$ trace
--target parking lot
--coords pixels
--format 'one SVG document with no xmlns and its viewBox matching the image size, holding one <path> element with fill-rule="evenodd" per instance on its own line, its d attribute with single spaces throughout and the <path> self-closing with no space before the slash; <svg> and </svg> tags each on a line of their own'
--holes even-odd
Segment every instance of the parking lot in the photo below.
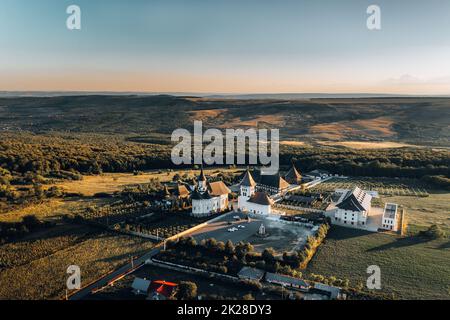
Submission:
<svg viewBox="0 0 450 320">
<path fill-rule="evenodd" d="M 261 252 L 266 248 L 271 247 L 281 254 L 283 251 L 289 251 L 298 250 L 302 248 L 308 236 L 312 234 L 310 228 L 285 223 L 274 219 L 270 217 L 266 217 L 262 216 L 257 218 L 252 218 L 248 221 L 245 214 L 233 212 L 223 216 L 219 219 L 205 227 L 195 231 L 192 235 L 197 241 L 201 241 L 202 239 L 215 238 L 216 240 L 225 242 L 230 240 L 234 243 L 241 242 L 249 242 L 254 246 L 256 250 Z M 263 237 L 256 235 L 262 223 L 265 227 L 267 236 Z M 240 220 L 233 218 L 238 216 Z M 236 231 L 229 231 L 233 229 Z"/>
</svg>

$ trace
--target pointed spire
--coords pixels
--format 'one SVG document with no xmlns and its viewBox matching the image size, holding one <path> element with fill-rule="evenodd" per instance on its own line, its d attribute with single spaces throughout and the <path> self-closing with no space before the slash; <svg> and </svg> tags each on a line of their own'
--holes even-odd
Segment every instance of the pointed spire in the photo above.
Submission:
<svg viewBox="0 0 450 320">
<path fill-rule="evenodd" d="M 201 172 L 199 177 L 199 181 L 205 181 L 207 180 L 205 174 L 204 176 L 203 163 L 201 166 Z"/>
<path fill-rule="evenodd" d="M 247 168 L 247 170 L 244 177 L 243 178 L 240 184 L 241 186 L 254 187 L 256 186 L 256 183 L 253 178 L 249 170 Z"/>
</svg>

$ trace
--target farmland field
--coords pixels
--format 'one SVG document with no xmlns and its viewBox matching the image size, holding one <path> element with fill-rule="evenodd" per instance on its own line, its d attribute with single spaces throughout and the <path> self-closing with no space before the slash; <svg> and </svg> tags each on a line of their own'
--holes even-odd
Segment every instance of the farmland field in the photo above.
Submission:
<svg viewBox="0 0 450 320">
<path fill-rule="evenodd" d="M 310 190 L 317 192 L 330 192 L 336 189 L 351 189 L 356 186 L 369 191 L 378 191 L 379 195 L 398 196 L 403 196 L 426 197 L 429 195 L 425 185 L 421 182 L 416 180 L 410 179 L 380 178 L 358 177 L 351 177 L 347 178 L 333 178 L 320 184 Z"/>
<path fill-rule="evenodd" d="M 132 173 L 106 173 L 99 175 L 83 176 L 83 180 L 61 182 L 55 185 L 62 187 L 66 192 L 73 193 L 79 193 L 85 196 L 92 196 L 97 193 L 111 193 L 123 190 L 125 187 L 139 184 L 148 183 L 152 179 L 157 179 L 162 182 L 170 182 L 175 174 L 179 174 L 180 176 L 187 175 L 188 178 L 192 178 L 198 174 L 198 170 L 178 170 L 174 171 L 160 170 L 153 170 L 140 173 L 136 175 Z M 217 169 L 213 170 L 205 170 L 206 175 L 214 176 L 217 172 Z M 221 168 L 220 172 L 235 172 L 235 169 L 229 169 Z"/>
<path fill-rule="evenodd" d="M 450 299 L 450 268 L 450 244 L 449 239 L 430 241 L 425 241 L 420 238 L 401 238 L 386 234 L 370 233 L 363 231 L 333 226 L 326 239 L 319 249 L 307 268 L 306 272 L 328 276 L 335 276 L 339 278 L 349 278 L 352 285 L 356 285 L 360 282 L 365 284 L 367 277 L 366 270 L 369 265 L 378 265 L 381 269 L 382 292 L 391 294 L 400 299 Z"/>
<path fill-rule="evenodd" d="M 101 233 L 89 227 L 81 226 L 71 226 L 70 230 L 66 228 L 37 240 L 22 241 L 6 244 L 0 247 L 0 299 L 63 299 L 67 277 L 66 270 L 69 265 L 78 265 L 81 269 L 82 285 L 88 283 L 126 263 L 131 256 L 142 255 L 152 247 L 152 243 L 138 238 L 106 233 Z"/>
</svg>

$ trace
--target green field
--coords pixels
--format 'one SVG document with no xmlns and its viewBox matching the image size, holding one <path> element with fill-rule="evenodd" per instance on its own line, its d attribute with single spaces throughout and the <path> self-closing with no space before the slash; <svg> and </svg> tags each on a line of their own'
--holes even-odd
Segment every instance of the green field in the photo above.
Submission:
<svg viewBox="0 0 450 320">
<path fill-rule="evenodd" d="M 352 285 L 356 285 L 361 282 L 365 284 L 367 277 L 366 270 L 369 265 L 378 265 L 381 269 L 382 293 L 394 294 L 396 299 L 450 299 L 450 239 L 425 241 L 420 238 L 401 238 L 385 234 L 373 233 L 357 230 L 333 226 L 328 235 L 326 240 L 319 249 L 307 268 L 306 273 L 311 273 L 349 279 Z"/>
<path fill-rule="evenodd" d="M 408 225 L 408 233 L 413 233 L 419 230 L 425 229 L 433 224 L 437 224 L 449 234 L 450 232 L 450 192 L 446 191 L 434 191 L 430 193 L 429 197 L 415 197 L 405 196 L 383 197 L 384 202 L 390 202 L 397 203 L 405 208 L 406 212 L 406 221 Z"/>
<path fill-rule="evenodd" d="M 49 230 L 41 237 L 36 237 L 2 245 L 0 249 L 0 300 L 5 299 L 59 299 L 64 297 L 66 282 L 68 276 L 66 272 L 68 266 L 77 265 L 81 267 L 82 286 L 119 267 L 128 262 L 131 256 L 140 256 L 152 247 L 152 243 L 138 238 L 102 232 L 90 227 L 73 225 L 62 225 Z"/>
</svg>

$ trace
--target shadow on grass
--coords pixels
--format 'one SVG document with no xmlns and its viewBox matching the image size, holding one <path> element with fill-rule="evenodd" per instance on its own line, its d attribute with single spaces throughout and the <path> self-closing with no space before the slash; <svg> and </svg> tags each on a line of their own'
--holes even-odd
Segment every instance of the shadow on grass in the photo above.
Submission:
<svg viewBox="0 0 450 320">
<path fill-rule="evenodd" d="M 450 249 L 450 241 L 445 243 L 444 243 L 438 246 L 436 249 L 442 249 L 440 250 L 445 249 Z"/>
<path fill-rule="evenodd" d="M 333 225 L 330 230 L 326 238 L 326 239 L 333 240 L 344 240 L 354 238 L 367 236 L 373 234 L 373 233 L 368 231 L 350 228 L 349 228 Z"/>
<path fill-rule="evenodd" d="M 387 250 L 396 248 L 400 248 L 412 246 L 429 242 L 431 241 L 429 239 L 413 236 L 409 236 L 411 237 L 401 238 L 395 239 L 395 240 L 389 243 L 376 247 L 367 250 L 367 252 L 373 252 Z"/>
</svg>

